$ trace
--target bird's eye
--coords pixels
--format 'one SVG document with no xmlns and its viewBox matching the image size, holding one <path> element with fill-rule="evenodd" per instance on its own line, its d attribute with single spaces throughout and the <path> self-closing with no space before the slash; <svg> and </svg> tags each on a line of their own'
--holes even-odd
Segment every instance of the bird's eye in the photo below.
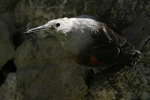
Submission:
<svg viewBox="0 0 150 100">
<path fill-rule="evenodd" d="M 56 27 L 59 27 L 60 25 L 60 23 L 58 23 L 57 22 Z"/>
</svg>

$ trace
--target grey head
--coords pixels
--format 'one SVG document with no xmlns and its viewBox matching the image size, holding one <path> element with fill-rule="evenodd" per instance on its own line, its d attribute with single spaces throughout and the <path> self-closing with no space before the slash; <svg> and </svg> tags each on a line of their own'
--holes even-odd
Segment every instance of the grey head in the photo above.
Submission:
<svg viewBox="0 0 150 100">
<path fill-rule="evenodd" d="M 43 30 L 54 31 L 61 34 L 67 35 L 67 33 L 71 32 L 69 31 L 75 32 L 75 31 L 79 32 L 82 31 L 82 34 L 84 30 L 84 33 L 88 33 L 86 32 L 88 28 L 90 32 L 92 28 L 92 30 L 96 30 L 98 29 L 98 25 L 97 21 L 98 21 L 96 17 L 87 15 L 81 15 L 73 18 L 66 18 L 68 17 L 56 19 L 52 20 L 41 26 L 34 28 L 31 29 L 26 32 L 23 33 L 25 34 L 29 34 L 37 32 Z M 59 35 L 57 34 L 51 34 L 54 35 Z"/>
<path fill-rule="evenodd" d="M 57 19 L 52 20 L 41 26 L 34 28 L 31 29 L 26 32 L 23 33 L 26 34 L 30 34 L 43 30 L 51 31 L 53 34 L 51 35 L 56 35 L 58 34 L 54 34 L 53 31 L 54 31 L 61 34 L 67 35 L 67 33 L 68 33 L 70 28 L 68 27 L 70 27 L 69 18 L 65 18 L 67 17 L 63 18 Z"/>
</svg>

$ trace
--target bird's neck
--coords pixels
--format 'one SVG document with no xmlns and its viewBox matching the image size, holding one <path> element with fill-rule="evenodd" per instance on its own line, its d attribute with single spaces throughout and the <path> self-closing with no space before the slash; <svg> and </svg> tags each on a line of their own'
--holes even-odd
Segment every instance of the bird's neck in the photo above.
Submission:
<svg viewBox="0 0 150 100">
<path fill-rule="evenodd" d="M 87 30 L 87 32 L 84 30 L 77 30 L 70 32 L 67 36 L 59 37 L 60 42 L 65 50 L 74 55 L 78 55 L 80 52 L 81 51 L 85 49 L 86 49 L 87 46 L 91 44 L 92 44 L 93 40 L 92 36 Z"/>
<path fill-rule="evenodd" d="M 69 24 L 71 29 L 70 30 L 67 34 L 68 35 L 64 36 L 66 35 L 60 36 L 58 38 L 64 49 L 74 55 L 78 55 L 80 52 L 81 51 L 85 49 L 88 45 L 92 44 L 93 40 L 92 35 L 95 31 L 97 29 L 92 29 L 96 27 L 93 27 L 93 25 L 96 26 L 97 24 L 94 20 L 86 19 L 88 20 L 83 19 L 85 20 L 82 19 L 77 18 L 73 18 L 69 19 L 70 21 L 70 23 Z M 90 24 L 86 24 L 90 22 L 86 22 L 89 21 L 92 23 Z"/>
</svg>

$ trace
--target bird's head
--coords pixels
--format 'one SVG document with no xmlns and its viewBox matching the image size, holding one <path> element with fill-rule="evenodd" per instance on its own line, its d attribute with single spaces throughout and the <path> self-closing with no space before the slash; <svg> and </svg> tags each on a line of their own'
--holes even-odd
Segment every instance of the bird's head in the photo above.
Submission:
<svg viewBox="0 0 150 100">
<path fill-rule="evenodd" d="M 46 30 L 52 32 L 54 36 L 55 35 L 58 35 L 56 33 L 67 35 L 68 31 L 69 33 L 70 26 L 69 19 L 65 17 L 65 18 L 56 19 L 52 20 L 41 26 L 34 28 L 31 29 L 26 32 L 23 33 L 26 34 L 31 34 L 42 30 Z M 54 31 L 56 32 L 53 32 Z"/>
</svg>

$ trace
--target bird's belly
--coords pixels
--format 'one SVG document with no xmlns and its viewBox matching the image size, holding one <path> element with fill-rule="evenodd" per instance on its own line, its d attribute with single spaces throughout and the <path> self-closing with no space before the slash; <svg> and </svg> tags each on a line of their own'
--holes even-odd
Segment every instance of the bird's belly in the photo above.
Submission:
<svg viewBox="0 0 150 100">
<path fill-rule="evenodd" d="M 65 45 L 62 45 L 64 49 L 74 55 L 80 54 L 79 53 L 79 51 L 83 48 L 81 48 L 77 45 L 63 44 Z"/>
<path fill-rule="evenodd" d="M 80 64 L 90 66 L 99 66 L 104 64 L 104 63 L 103 61 L 99 61 L 97 58 L 92 55 L 94 51 L 91 51 L 92 45 L 92 40 L 91 43 L 85 44 L 84 43 L 84 48 L 82 42 L 81 42 L 77 45 L 74 43 L 64 43 L 64 44 L 62 43 L 63 48 L 64 48 L 74 61 Z"/>
<path fill-rule="evenodd" d="M 88 37 L 84 38 L 71 38 L 66 41 L 60 41 L 64 49 L 74 55 L 78 55 L 80 52 L 81 51 L 86 50 L 84 49 L 88 49 L 86 48 L 93 43 L 93 41 L 91 37 Z"/>
</svg>

